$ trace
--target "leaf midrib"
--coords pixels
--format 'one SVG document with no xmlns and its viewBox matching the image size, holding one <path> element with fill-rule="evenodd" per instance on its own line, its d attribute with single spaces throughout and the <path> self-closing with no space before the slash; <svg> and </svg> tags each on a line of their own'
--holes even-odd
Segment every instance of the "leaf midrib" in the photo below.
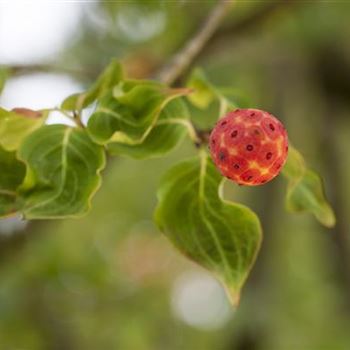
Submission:
<svg viewBox="0 0 350 350">
<path fill-rule="evenodd" d="M 208 158 L 206 154 L 203 150 L 200 154 L 200 162 L 199 185 L 199 192 L 198 196 L 199 202 L 199 211 L 203 219 L 203 221 L 208 228 L 211 236 L 213 240 L 219 254 L 221 258 L 224 268 L 227 277 L 230 276 L 230 269 L 231 271 L 230 265 L 227 260 L 225 254 L 217 237 L 210 222 L 209 223 L 204 214 L 204 208 L 203 204 L 205 204 L 205 196 L 204 192 L 205 184 L 205 178 Z"/>
<path fill-rule="evenodd" d="M 35 210 L 36 209 L 46 205 L 51 202 L 53 201 L 60 196 L 63 191 L 65 180 L 66 182 L 66 176 L 67 172 L 65 171 L 67 168 L 67 151 L 69 139 L 71 134 L 73 130 L 72 128 L 68 128 L 64 130 L 64 131 L 62 143 L 61 164 L 62 164 L 61 175 L 62 180 L 59 189 L 56 194 L 45 201 L 41 202 L 40 202 L 36 205 L 26 208 L 26 212 Z"/>
</svg>

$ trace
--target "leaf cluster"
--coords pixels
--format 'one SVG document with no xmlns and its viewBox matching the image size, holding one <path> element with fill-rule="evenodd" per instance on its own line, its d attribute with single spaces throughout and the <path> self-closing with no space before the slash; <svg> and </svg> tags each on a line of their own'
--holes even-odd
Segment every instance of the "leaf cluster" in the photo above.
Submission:
<svg viewBox="0 0 350 350">
<path fill-rule="evenodd" d="M 17 108 L 10 111 L 0 108 L 0 217 L 19 214 L 26 219 L 49 219 L 81 216 L 88 211 L 92 197 L 101 185 L 101 173 L 105 166 L 107 153 L 111 156 L 123 155 L 138 159 L 162 156 L 174 149 L 187 134 L 199 150 L 196 156 L 173 167 L 164 177 L 158 192 L 158 205 L 155 212 L 155 220 L 159 228 L 184 255 L 211 271 L 224 285 L 233 304 L 238 303 L 241 288 L 256 258 L 262 239 L 262 229 L 258 218 L 252 210 L 243 205 L 224 200 L 222 187 L 223 179 L 210 159 L 203 137 L 194 127 L 188 109 L 188 105 L 205 113 L 213 102 L 218 102 L 218 117 L 238 105 L 235 90 L 214 86 L 200 70 L 195 70 L 184 88 L 172 88 L 155 81 L 126 79 L 119 63 L 114 60 L 87 91 L 69 96 L 62 103 L 59 110 L 75 122 L 75 126 L 45 124 L 50 110 L 35 111 L 24 108 Z M 335 223 L 334 214 L 325 197 L 320 176 L 306 167 L 303 157 L 292 147 L 283 173 L 288 181 L 286 201 L 288 209 L 295 212 L 311 212 L 323 224 L 331 228 Z M 81 118 L 82 111 L 88 107 L 95 109 L 86 124 Z M 4 83 L 0 76 L 0 88 Z"/>
</svg>

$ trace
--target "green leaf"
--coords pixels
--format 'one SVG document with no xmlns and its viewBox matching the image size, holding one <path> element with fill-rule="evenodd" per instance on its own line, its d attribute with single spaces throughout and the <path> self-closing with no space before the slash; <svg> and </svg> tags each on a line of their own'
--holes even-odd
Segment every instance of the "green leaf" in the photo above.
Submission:
<svg viewBox="0 0 350 350">
<path fill-rule="evenodd" d="M 19 149 L 19 157 L 27 164 L 27 174 L 21 190 L 21 200 L 24 214 L 27 219 L 72 217 L 79 216 L 85 213 L 90 208 L 90 200 L 99 187 L 101 182 L 100 173 L 105 164 L 105 153 L 103 148 L 92 142 L 85 130 L 58 125 L 51 125 L 42 127 L 27 137 Z"/>
<path fill-rule="evenodd" d="M 204 73 L 201 69 L 197 68 L 192 73 L 189 78 L 186 85 L 194 90 L 188 97 L 189 101 L 196 107 L 201 109 L 205 109 L 213 102 L 217 95 L 214 87 L 208 80 Z"/>
<path fill-rule="evenodd" d="M 236 89 L 224 87 L 218 87 L 211 83 L 202 70 L 197 68 L 192 73 L 186 85 L 189 88 L 193 89 L 193 92 L 187 96 L 187 97 L 191 104 L 199 110 L 205 110 L 204 116 L 200 117 L 200 122 L 205 117 L 205 113 L 210 113 L 212 119 L 211 124 L 220 117 L 232 110 L 238 108 L 238 105 L 248 107 L 248 100 Z M 215 106 L 215 112 L 212 111 L 214 104 Z"/>
<path fill-rule="evenodd" d="M 77 93 L 70 96 L 65 99 L 60 107 L 65 110 L 80 110 L 88 106 L 98 99 L 102 97 L 106 94 L 115 86 L 121 82 L 123 78 L 123 71 L 119 61 L 113 60 L 102 73 L 98 78 L 96 82 L 86 91 L 82 93 Z"/>
<path fill-rule="evenodd" d="M 222 99 L 221 103 L 226 103 L 227 107 L 225 107 L 229 110 L 230 110 L 238 108 L 248 108 L 251 106 L 251 102 L 249 98 L 238 89 L 229 87 L 217 87 L 217 92 L 219 100 Z"/>
<path fill-rule="evenodd" d="M 283 173 L 290 181 L 297 180 L 301 178 L 305 172 L 306 168 L 306 165 L 303 157 L 295 148 L 290 145 L 289 144 L 288 156 L 286 164 L 285 164 L 283 169 Z"/>
<path fill-rule="evenodd" d="M 18 149 L 21 143 L 24 138 L 35 130 L 39 128 L 45 121 L 48 114 L 46 111 L 34 111 L 29 109 L 23 108 L 16 108 L 10 111 L 0 108 L 0 144 L 5 150 L 12 151 Z"/>
<path fill-rule="evenodd" d="M 113 155 L 121 154 L 124 155 L 139 159 L 164 155 L 176 147 L 186 134 L 189 123 L 189 114 L 186 106 L 181 99 L 175 99 L 168 103 L 161 112 L 158 120 L 154 127 L 142 142 L 134 144 L 126 144 L 114 142 L 108 144 L 108 150 Z"/>
<path fill-rule="evenodd" d="M 309 212 L 313 214 L 320 223 L 327 227 L 332 227 L 335 225 L 336 221 L 335 215 L 325 196 L 322 180 L 318 174 L 306 167 L 305 162 L 301 154 L 294 148 L 290 146 L 287 162 L 282 173 L 287 177 L 288 181 L 286 200 L 286 206 L 289 211 L 294 212 Z"/>
<path fill-rule="evenodd" d="M 22 182 L 24 178 L 25 174 L 25 165 L 17 159 L 15 152 L 9 152 L 5 150 L 0 146 L 0 217 L 7 216 L 16 212 L 18 208 L 16 204 L 17 198 L 17 189 Z"/>
<path fill-rule="evenodd" d="M 260 246 L 262 235 L 260 223 L 256 215 L 248 208 L 242 205 L 226 201 L 218 194 L 223 192 L 221 187 L 223 179 L 207 155 L 202 151 L 200 157 L 183 162 L 170 170 L 163 179 L 158 194 L 159 203 L 155 213 L 155 219 L 160 229 L 184 255 L 214 273 L 218 279 L 222 281 L 233 304 L 238 304 L 240 291 L 254 262 Z"/>
<path fill-rule="evenodd" d="M 126 82 L 116 98 L 115 91 L 104 98 L 101 101 L 95 112 L 90 118 L 88 124 L 88 130 L 94 141 L 100 144 L 117 143 L 131 145 L 138 145 L 144 142 L 156 124 L 162 111 L 169 102 L 175 98 L 184 95 L 188 93 L 188 89 L 171 89 L 157 83 L 151 82 L 134 83 Z"/>
</svg>

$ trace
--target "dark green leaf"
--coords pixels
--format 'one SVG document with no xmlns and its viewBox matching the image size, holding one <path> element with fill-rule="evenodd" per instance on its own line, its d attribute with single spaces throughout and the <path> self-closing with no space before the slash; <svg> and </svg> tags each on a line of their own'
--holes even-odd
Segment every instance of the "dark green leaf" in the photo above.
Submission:
<svg viewBox="0 0 350 350">
<path fill-rule="evenodd" d="M 21 190 L 21 200 L 25 217 L 29 219 L 38 218 L 54 218 L 78 216 L 84 214 L 89 208 L 91 198 L 100 186 L 100 172 L 105 166 L 105 154 L 103 148 L 92 142 L 85 130 L 58 125 L 51 125 L 42 127 L 26 138 L 19 151 L 19 157 L 27 164 L 27 174 Z"/>
<path fill-rule="evenodd" d="M 154 127 L 142 142 L 133 144 L 132 145 L 114 142 L 108 144 L 108 149 L 112 155 L 118 154 L 127 155 L 132 157 L 141 159 L 142 158 L 153 157 L 162 155 L 170 151 L 178 145 L 187 132 L 187 128 L 189 124 L 189 115 L 185 103 L 180 99 L 175 99 L 165 106 L 160 114 L 159 119 Z"/>
<path fill-rule="evenodd" d="M 326 198 L 321 178 L 318 174 L 306 167 L 304 160 L 300 153 L 292 147 L 290 147 L 287 163 L 283 170 L 283 173 L 289 181 L 287 190 L 286 203 L 287 209 L 292 212 L 309 212 L 313 214 L 319 222 L 328 227 L 332 227 L 336 224 L 336 219 L 333 211 Z"/>
<path fill-rule="evenodd" d="M 18 149 L 22 141 L 27 135 L 31 133 L 38 128 L 43 124 L 46 118 L 48 113 L 44 111 L 34 111 L 29 109 L 23 108 L 17 108 L 10 111 L 0 108 L 0 145 L 5 149 L 11 151 Z"/>
<path fill-rule="evenodd" d="M 259 249 L 262 236 L 260 223 L 256 215 L 248 208 L 242 205 L 223 200 L 219 195 L 223 179 L 206 154 L 202 152 L 200 157 L 181 163 L 170 170 L 163 179 L 158 194 L 159 203 L 155 215 L 155 219 L 160 229 L 174 244 L 182 253 L 202 266 L 210 270 L 224 283 L 233 304 L 238 304 L 240 291 L 254 262 Z"/>
<path fill-rule="evenodd" d="M 74 94 L 65 99 L 60 107 L 65 110 L 80 110 L 90 105 L 96 100 L 100 98 L 110 91 L 111 89 L 122 81 L 123 77 L 123 73 L 121 65 L 118 61 L 112 61 L 102 73 L 92 87 L 85 92 L 81 93 Z"/>
<path fill-rule="evenodd" d="M 16 202 L 17 200 L 17 189 L 22 182 L 24 178 L 25 174 L 25 165 L 21 162 L 16 159 L 15 152 L 11 152 L 5 151 L 0 145 L 0 217 L 6 216 L 15 213 L 17 210 Z"/>
</svg>

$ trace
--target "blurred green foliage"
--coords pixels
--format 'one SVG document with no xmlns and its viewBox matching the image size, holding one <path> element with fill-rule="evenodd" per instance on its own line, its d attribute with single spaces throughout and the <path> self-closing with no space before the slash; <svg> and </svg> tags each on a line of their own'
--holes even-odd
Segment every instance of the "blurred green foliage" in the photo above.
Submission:
<svg viewBox="0 0 350 350">
<path fill-rule="evenodd" d="M 156 190 L 161 175 L 178 160 L 195 152 L 189 141 L 185 143 L 168 157 L 141 161 L 118 157 L 105 172 L 105 186 L 98 192 L 93 210 L 83 219 L 49 223 L 32 223 L 24 232 L 0 238 L 0 348 L 8 350 L 74 349 L 171 350 L 229 350 L 233 349 L 294 350 L 344 350 L 350 347 L 350 291 L 346 279 L 346 266 L 341 257 L 336 235 L 345 235 L 344 249 L 348 251 L 350 188 L 346 180 L 350 176 L 349 111 L 350 91 L 336 81 L 350 79 L 345 73 L 350 61 L 348 38 L 350 34 L 349 4 L 345 2 L 298 2 L 287 8 L 280 7 L 263 20 L 236 34 L 230 31 L 230 26 L 257 11 L 268 3 L 239 2 L 224 24 L 219 38 L 211 42 L 196 63 L 204 69 L 215 84 L 238 89 L 249 98 L 254 107 L 271 111 L 284 122 L 294 143 L 317 170 L 325 175 L 326 191 L 334 202 L 339 223 L 333 231 L 325 230 L 309 216 L 294 216 L 284 213 L 283 194 L 280 178 L 260 188 L 239 188 L 229 183 L 226 187 L 226 197 L 246 203 L 259 213 L 263 222 L 265 240 L 252 275 L 244 289 L 241 305 L 225 325 L 217 329 L 196 329 L 174 315 L 172 304 L 172 291 L 178 277 L 188 270 L 197 271 L 197 267 L 181 258 L 164 239 L 150 221 L 156 202 Z M 214 1 L 140 2 L 98 2 L 94 14 L 96 20 L 89 18 L 82 23 L 80 36 L 56 60 L 64 65 L 87 70 L 81 81 L 88 86 L 112 56 L 124 60 L 131 74 L 140 77 L 148 76 L 177 49 L 198 26 L 212 6 Z M 162 23 L 160 31 L 148 37 L 127 30 L 140 20 L 150 23 L 156 18 Z"/>
</svg>

